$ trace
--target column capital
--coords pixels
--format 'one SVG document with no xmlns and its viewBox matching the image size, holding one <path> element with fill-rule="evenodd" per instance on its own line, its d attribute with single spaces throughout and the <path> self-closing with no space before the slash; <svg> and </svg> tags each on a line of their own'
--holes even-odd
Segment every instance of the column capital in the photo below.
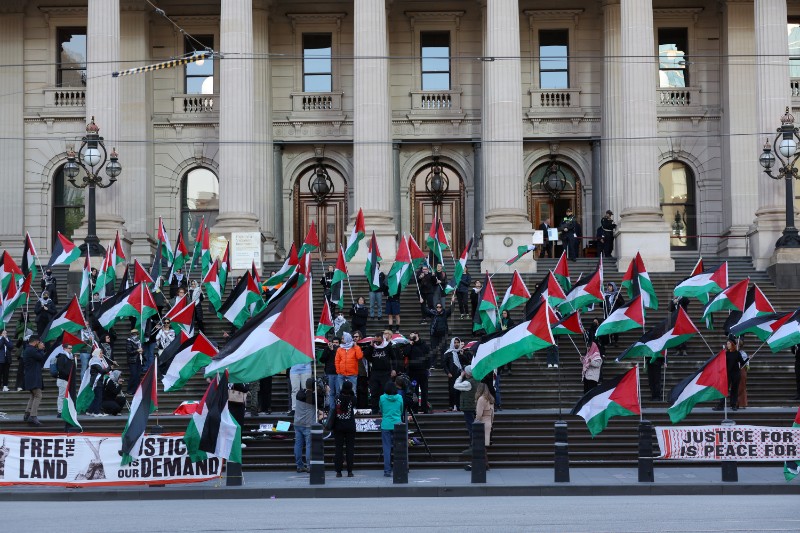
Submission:
<svg viewBox="0 0 800 533">
<path fill-rule="evenodd" d="M 604 9 L 611 6 L 620 5 L 620 0 L 603 0 L 602 2 L 602 6 Z"/>
<path fill-rule="evenodd" d="M 6 0 L 0 4 L 0 14 L 17 14 L 25 12 L 24 11 L 26 1 L 22 0 Z"/>
</svg>

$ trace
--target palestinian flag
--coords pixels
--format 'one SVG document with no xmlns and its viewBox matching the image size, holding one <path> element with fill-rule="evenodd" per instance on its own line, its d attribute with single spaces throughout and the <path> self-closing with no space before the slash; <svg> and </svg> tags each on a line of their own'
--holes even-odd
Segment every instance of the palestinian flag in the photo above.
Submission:
<svg viewBox="0 0 800 533">
<path fill-rule="evenodd" d="M 61 411 L 61 417 L 66 423 L 78 428 L 82 431 L 82 426 L 78 421 L 76 404 L 73 396 L 73 386 L 76 370 L 76 365 L 74 360 L 73 360 L 67 384 Z"/>
<path fill-rule="evenodd" d="M 738 326 L 754 318 L 776 313 L 774 308 L 759 287 L 754 283 L 752 287 L 748 290 L 744 310 L 737 319 L 736 323 L 731 326 L 731 331 Z"/>
<path fill-rule="evenodd" d="M 32 279 L 35 279 L 38 271 L 36 263 L 38 258 L 36 251 L 29 233 L 26 232 L 21 265 L 22 273 L 23 275 L 32 274 Z"/>
<path fill-rule="evenodd" d="M 210 267 L 211 262 L 210 241 L 210 229 L 207 225 L 204 230 L 202 243 L 201 248 L 201 271 L 203 278 Z"/>
<path fill-rule="evenodd" d="M 96 312 L 101 327 L 107 331 L 122 317 L 134 317 L 136 321 L 136 326 L 144 336 L 143 326 L 147 319 L 157 314 L 157 307 L 151 293 L 143 283 L 139 283 L 128 289 L 120 292 L 101 303 Z"/>
<path fill-rule="evenodd" d="M 214 308 L 218 313 L 222 304 L 222 300 L 223 290 L 219 278 L 219 260 L 215 260 L 205 277 L 203 279 L 201 285 L 204 290 L 206 295 Z"/>
<path fill-rule="evenodd" d="M 194 268 L 198 263 L 202 255 L 203 247 L 203 240 L 205 232 L 205 218 L 206 217 L 202 216 L 195 238 L 195 241 L 193 246 L 191 262 L 190 269 Z"/>
<path fill-rule="evenodd" d="M 92 291 L 91 280 L 91 265 L 89 253 L 87 248 L 87 252 L 81 274 L 81 280 L 79 292 L 79 300 L 80 306 L 84 308 L 89 305 L 90 295 Z"/>
<path fill-rule="evenodd" d="M 552 307 L 556 308 L 567 299 L 562 287 L 555 276 L 552 271 L 548 271 L 546 288 L 544 296 Z"/>
<path fill-rule="evenodd" d="M 773 324 L 774 332 L 766 341 L 772 352 L 778 352 L 800 343 L 800 309 L 791 314 L 790 318 L 785 318 Z"/>
<path fill-rule="evenodd" d="M 431 263 L 434 267 L 437 264 L 444 264 L 443 251 L 449 249 L 449 245 L 443 226 L 441 219 L 438 217 L 434 217 L 432 221 L 428 236 L 426 238 L 426 244 L 433 257 Z"/>
<path fill-rule="evenodd" d="M 331 294 L 331 302 L 337 305 L 338 308 L 342 308 L 344 304 L 344 283 L 348 278 L 349 276 L 346 263 L 344 257 L 343 249 L 340 247 L 335 268 L 332 279 Z"/>
<path fill-rule="evenodd" d="M 32 273 L 28 273 L 25 277 L 23 284 L 18 288 L 15 283 L 9 284 L 8 290 L 4 297 L 0 292 L 0 328 L 4 328 L 6 324 L 10 323 L 14 313 L 18 308 L 27 303 L 31 289 Z"/>
<path fill-rule="evenodd" d="M 117 230 L 113 247 L 111 251 L 112 265 L 115 266 L 125 262 L 126 258 L 119 234 Z"/>
<path fill-rule="evenodd" d="M 227 243 L 225 251 L 222 258 L 219 263 L 218 274 L 220 285 L 220 294 L 223 294 L 226 286 L 228 275 L 230 271 L 229 250 L 231 244 Z"/>
<path fill-rule="evenodd" d="M 421 265 L 427 262 L 426 256 L 418 244 L 415 240 L 412 235 L 409 234 L 407 238 L 407 243 L 409 250 L 409 254 L 411 261 L 412 269 L 415 271 L 419 269 Z"/>
<path fill-rule="evenodd" d="M 58 313 L 48 325 L 40 338 L 44 342 L 52 341 L 56 339 L 64 332 L 76 333 L 87 326 L 76 295 L 72 300 Z"/>
<path fill-rule="evenodd" d="M 499 327 L 499 316 L 497 302 L 497 296 L 489 275 L 487 270 L 485 276 L 484 283 L 479 298 L 479 304 L 473 320 L 473 331 L 484 330 L 487 335 L 496 332 Z"/>
<path fill-rule="evenodd" d="M 169 311 L 162 317 L 171 321 L 170 327 L 177 333 L 183 332 L 188 332 L 192 330 L 193 321 L 195 310 L 195 302 L 189 301 L 187 296 L 182 296 Z"/>
<path fill-rule="evenodd" d="M 529 356 L 534 352 L 555 344 L 550 325 L 548 306 L 544 305 L 539 307 L 533 318 L 507 330 L 502 334 L 481 342 L 472 361 L 473 375 L 476 380 L 480 380 L 495 369 L 517 359 L 522 356 Z"/>
<path fill-rule="evenodd" d="M 266 281 L 267 287 L 271 289 L 285 282 L 294 272 L 299 262 L 299 257 L 297 254 L 295 245 L 293 242 L 284 263 L 280 270 Z"/>
<path fill-rule="evenodd" d="M 730 328 L 730 334 L 735 336 L 740 337 L 747 333 L 753 333 L 760 341 L 765 342 L 777 330 L 776 326 L 773 330 L 773 325 L 784 319 L 788 319 L 792 313 L 782 312 L 778 313 L 771 313 L 754 317 L 747 320 L 742 320 Z"/>
<path fill-rule="evenodd" d="M 272 300 L 265 310 L 248 322 L 244 326 L 231 336 L 225 346 L 206 368 L 205 377 L 212 377 L 226 369 L 230 372 L 230 381 L 238 383 L 247 383 L 274 375 L 296 364 L 306 363 L 314 360 L 313 331 L 313 304 L 311 282 L 308 281 Z"/>
<path fill-rule="evenodd" d="M 315 222 L 312 220 L 307 234 L 298 253 L 298 258 L 307 253 L 311 253 L 319 248 L 320 245 L 317 233 L 316 226 Z"/>
<path fill-rule="evenodd" d="M 139 283 L 146 283 L 150 285 L 154 284 L 154 280 L 137 259 L 134 259 L 134 273 L 133 280 L 134 284 Z"/>
<path fill-rule="evenodd" d="M 148 287 L 155 292 L 160 292 L 161 284 L 163 279 L 161 274 L 162 268 L 162 261 L 161 248 L 157 248 L 154 257 L 149 275 L 153 282 L 152 284 L 148 284 Z"/>
<path fill-rule="evenodd" d="M 5 293 L 10 282 L 22 277 L 23 277 L 23 273 L 12 257 L 8 252 L 4 251 L 0 257 L 0 292 Z"/>
<path fill-rule="evenodd" d="M 131 283 L 129 274 L 130 270 L 127 265 L 123 269 L 123 273 L 119 286 L 120 290 L 125 290 L 131 287 Z"/>
<path fill-rule="evenodd" d="M 77 246 L 59 232 L 57 232 L 57 238 L 54 244 L 53 252 L 47 266 L 50 267 L 58 265 L 68 265 L 79 258 L 81 256 L 81 252 L 78 246 Z"/>
<path fill-rule="evenodd" d="M 673 292 L 674 296 L 680 297 L 697 298 L 703 303 L 707 303 L 712 295 L 722 292 L 725 287 L 728 287 L 728 265 L 726 261 L 712 273 L 701 273 L 693 275 L 676 286 Z M 702 267 L 702 263 L 698 261 L 698 266 Z M 699 268 L 696 266 L 695 271 Z"/>
<path fill-rule="evenodd" d="M 530 299 L 531 295 L 526 286 L 519 273 L 515 270 L 512 278 L 512 282 L 506 291 L 503 299 L 499 308 L 500 312 L 504 310 L 509 311 L 519 306 L 524 304 Z"/>
<path fill-rule="evenodd" d="M 374 230 L 368 248 L 367 260 L 365 268 L 365 276 L 366 276 L 370 291 L 376 291 L 380 289 L 380 272 L 378 264 L 382 259 L 378 247 Z"/>
<path fill-rule="evenodd" d="M 551 327 L 554 336 L 559 335 L 584 335 L 584 330 L 580 318 L 580 313 L 577 311 L 559 320 L 554 321 L 553 318 L 557 318 L 555 314 L 550 317 Z"/>
<path fill-rule="evenodd" d="M 172 249 L 166 229 L 164 225 L 162 217 L 159 217 L 158 226 L 157 237 L 161 251 L 161 257 L 166 260 L 167 264 L 170 265 L 174 262 L 175 256 Z"/>
<path fill-rule="evenodd" d="M 90 406 L 95 397 L 94 392 L 94 387 L 97 379 L 101 378 L 101 375 L 96 376 L 94 381 L 91 378 L 91 372 L 88 367 L 83 373 L 77 396 L 75 408 L 78 414 L 84 414 Z"/>
<path fill-rule="evenodd" d="M 121 445 L 122 457 L 121 466 L 125 466 L 140 457 L 139 453 L 141 449 L 150 413 L 158 409 L 156 365 L 152 364 L 145 374 L 131 402 L 129 418 L 121 437 Z"/>
<path fill-rule="evenodd" d="M 298 277 L 301 281 L 305 281 L 311 277 L 311 254 L 304 254 L 300 259 L 296 270 Z"/>
<path fill-rule="evenodd" d="M 577 282 L 566 296 L 564 302 L 559 305 L 559 309 L 564 315 L 587 307 L 594 303 L 603 303 L 602 282 L 602 270 L 598 269 L 595 273 L 582 279 Z M 554 271 L 554 276 L 558 279 L 559 277 Z"/>
<path fill-rule="evenodd" d="M 790 462 L 784 462 L 784 475 L 787 482 L 792 481 L 800 472 L 800 461 L 794 461 Z M 797 428 L 800 427 L 800 410 L 799 408 L 793 423 L 793 428 Z"/>
<path fill-rule="evenodd" d="M 208 459 L 206 452 L 200 450 L 200 441 L 204 427 L 208 410 L 208 404 L 216 401 L 216 396 L 220 394 L 228 397 L 227 377 L 225 389 L 221 389 L 218 377 L 209 380 L 208 385 L 201 401 L 194 406 L 191 419 L 184 436 L 184 441 L 191 461 L 196 462 Z"/>
<path fill-rule="evenodd" d="M 673 404 L 667 411 L 673 424 L 678 423 L 686 417 L 697 403 L 715 400 L 726 397 L 728 393 L 728 386 L 726 360 L 726 353 L 724 349 L 707 361 L 699 370 L 676 385 L 670 393 L 670 400 Z"/>
<path fill-rule="evenodd" d="M 242 446 L 241 437 L 242 429 L 229 410 L 229 395 L 220 393 L 228 390 L 227 376 L 221 376 L 220 385 L 212 401 L 207 400 L 204 411 L 205 419 L 199 443 L 199 450 L 236 463 L 242 463 Z"/>
<path fill-rule="evenodd" d="M 678 310 L 654 327 L 649 329 L 635 344 L 625 350 L 616 360 L 620 360 L 641 357 L 649 357 L 654 358 L 658 356 L 665 350 L 681 345 L 699 332 L 683 308 L 678 306 Z"/>
<path fill-rule="evenodd" d="M 163 375 L 162 382 L 165 393 L 181 389 L 191 377 L 201 369 L 209 364 L 218 351 L 201 331 L 198 335 L 182 342 L 178 337 L 164 349 L 159 357 L 159 369 Z"/>
<path fill-rule="evenodd" d="M 714 298 L 711 302 L 706 305 L 702 318 L 706 319 L 710 317 L 711 313 L 723 310 L 728 310 L 743 311 L 748 290 L 749 281 L 749 277 L 725 289 Z"/>
<path fill-rule="evenodd" d="M 357 253 L 360 242 L 365 236 L 365 228 L 364 217 L 362 209 L 360 208 L 356 218 L 354 227 L 347 241 L 345 252 L 345 260 L 349 262 Z"/>
<path fill-rule="evenodd" d="M 331 312 L 329 307 L 328 300 L 324 299 L 323 307 L 321 313 L 318 325 L 315 334 L 318 337 L 326 337 L 327 333 L 333 328 L 333 324 Z"/>
<path fill-rule="evenodd" d="M 562 255 L 558 261 L 555 268 L 552 272 L 561 287 L 565 293 L 569 293 L 572 289 L 567 261 L 566 252 L 562 252 Z"/>
<path fill-rule="evenodd" d="M 237 328 L 241 328 L 250 316 L 253 305 L 263 301 L 259 288 L 255 283 L 249 271 L 244 275 L 233 289 L 227 300 L 220 308 L 217 313 L 220 318 L 224 318 L 230 322 Z"/>
<path fill-rule="evenodd" d="M 535 245 L 532 244 L 528 245 L 518 246 L 516 255 L 505 262 L 506 265 L 512 265 L 522 258 L 526 254 L 535 250 Z"/>
<path fill-rule="evenodd" d="M 451 284 L 450 282 L 445 289 L 445 294 L 449 294 L 457 289 L 464 272 L 466 270 L 468 257 L 473 241 L 474 237 L 469 240 L 469 241 L 462 252 L 460 257 L 454 268 L 454 273 Z"/>
<path fill-rule="evenodd" d="M 407 238 L 404 234 L 400 240 L 395 260 L 387 277 L 388 293 L 392 297 L 405 288 L 410 281 L 413 275 L 412 262 Z"/>
<path fill-rule="evenodd" d="M 51 364 L 59 354 L 64 353 L 63 345 L 71 345 L 75 354 L 88 345 L 81 339 L 82 338 L 65 331 L 52 345 L 50 353 L 42 366 L 43 369 L 48 369 Z"/>
<path fill-rule="evenodd" d="M 656 293 L 639 252 L 637 252 L 636 256 L 632 259 L 625 274 L 622 279 L 621 284 L 627 291 L 630 300 L 637 294 L 641 294 L 642 296 L 645 308 L 656 310 L 658 309 L 658 301 Z"/>
<path fill-rule="evenodd" d="M 620 333 L 638 328 L 643 328 L 645 323 L 644 310 L 641 294 L 630 302 L 627 306 L 619 308 L 613 312 L 600 324 L 595 333 L 596 336 Z"/>
<path fill-rule="evenodd" d="M 113 247 L 109 246 L 104 257 L 102 265 L 100 269 L 93 289 L 93 293 L 98 294 L 103 298 L 107 296 L 107 291 L 113 292 L 116 279 L 116 274 L 113 262 L 114 261 L 112 255 Z"/>
<path fill-rule="evenodd" d="M 609 419 L 616 416 L 632 416 L 641 414 L 639 387 L 638 365 L 610 380 L 605 380 L 585 394 L 578 402 L 570 414 L 582 417 L 585 421 L 590 432 L 593 437 L 597 435 L 607 427 Z"/>
<path fill-rule="evenodd" d="M 167 283 L 171 283 L 175 274 L 178 269 L 183 269 L 189 260 L 189 254 L 183 237 L 183 233 L 179 231 L 172 260 L 169 269 L 169 275 L 168 273 Z"/>
</svg>

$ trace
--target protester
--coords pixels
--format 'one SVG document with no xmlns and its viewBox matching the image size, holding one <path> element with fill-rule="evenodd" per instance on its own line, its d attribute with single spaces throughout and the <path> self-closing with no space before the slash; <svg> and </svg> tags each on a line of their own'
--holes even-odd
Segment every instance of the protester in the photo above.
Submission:
<svg viewBox="0 0 800 533">
<path fill-rule="evenodd" d="M 516 324 L 510 317 L 510 312 L 505 308 L 501 313 L 499 322 L 499 326 L 501 331 L 506 331 L 513 328 Z M 512 374 L 512 362 L 502 365 L 498 371 L 499 374 Z"/>
<path fill-rule="evenodd" d="M 29 425 L 36 426 L 42 425 L 38 418 L 38 410 L 42 395 L 43 384 L 42 373 L 42 368 L 46 358 L 44 351 L 44 345 L 40 340 L 39 335 L 31 335 L 28 340 L 28 343 L 23 352 L 23 358 L 25 371 L 24 380 L 24 390 L 30 391 L 30 397 L 25 410 L 23 421 L 27 421 Z"/>
<path fill-rule="evenodd" d="M 404 358 L 408 361 L 407 366 L 408 373 L 413 388 L 418 388 L 421 400 L 423 413 L 429 413 L 428 391 L 429 367 L 429 350 L 427 345 L 420 337 L 418 332 L 414 331 L 409 334 L 409 343 L 403 347 L 404 353 Z"/>
<path fill-rule="evenodd" d="M 476 280 L 473 288 L 470 293 L 470 297 L 471 311 L 470 318 L 474 317 L 478 309 L 480 302 L 481 293 L 483 289 L 482 282 L 481 280 Z"/>
<path fill-rule="evenodd" d="M 369 394 L 370 363 L 364 356 L 358 363 L 358 373 L 356 381 L 356 401 L 357 409 L 370 409 Z M 362 345 L 362 336 L 359 331 L 355 331 L 352 336 L 357 346 L 361 347 L 363 354 L 364 348 Z"/>
<path fill-rule="evenodd" d="M 341 338 L 343 333 L 347 333 L 352 334 L 352 328 L 350 324 L 344 316 L 343 311 L 339 310 L 336 316 L 333 321 L 333 325 L 334 335 Z"/>
<path fill-rule="evenodd" d="M 352 306 L 350 311 L 352 331 L 359 331 L 362 337 L 366 335 L 366 327 L 369 314 L 369 310 L 365 303 L 365 299 L 363 297 L 359 297 L 356 302 Z"/>
<path fill-rule="evenodd" d="M 327 300 L 330 308 L 332 309 L 334 305 L 331 299 L 332 279 L 333 281 L 334 270 L 335 270 L 333 265 L 328 265 L 327 270 L 324 275 L 320 280 L 321 285 L 323 286 L 323 291 L 325 299 Z"/>
<path fill-rule="evenodd" d="M 490 445 L 492 428 L 495 410 L 494 406 L 495 402 L 495 398 L 490 393 L 489 389 L 485 383 L 478 383 L 475 394 L 475 400 L 476 404 L 475 411 L 475 421 L 484 423 L 484 433 L 485 451 L 486 469 L 489 470 L 488 452 Z"/>
<path fill-rule="evenodd" d="M 690 299 L 686 297 L 675 297 L 670 300 L 669 313 L 671 315 L 676 312 L 679 307 L 686 311 L 690 302 Z M 686 348 L 688 344 L 688 341 L 683 343 L 676 347 L 677 351 L 678 351 L 677 355 L 682 356 L 688 355 Z M 800 389 L 797 390 L 800 392 Z"/>
<path fill-rule="evenodd" d="M 195 304 L 194 311 L 194 320 L 196 328 L 201 332 L 205 332 L 204 316 L 202 306 L 205 296 L 200 285 L 198 284 L 197 280 L 192 280 L 190 286 L 188 294 L 189 296 L 189 300 Z"/>
<path fill-rule="evenodd" d="M 56 383 L 58 388 L 57 405 L 57 412 L 60 417 L 62 410 L 63 402 L 65 398 L 68 382 L 71 373 L 76 366 L 74 357 L 72 352 L 74 348 L 69 343 L 62 346 L 63 351 L 56 357 L 56 364 L 57 376 Z"/>
<path fill-rule="evenodd" d="M 48 292 L 44 290 L 41 295 L 36 304 L 34 309 L 36 326 L 37 326 L 37 335 L 41 336 L 57 313 L 54 302 L 51 299 Z"/>
<path fill-rule="evenodd" d="M 422 318 L 420 324 L 426 324 L 427 322 L 425 310 L 433 307 L 433 295 L 436 284 L 435 278 L 429 270 L 427 266 L 422 266 L 418 272 L 416 273 L 418 289 L 420 294 L 420 307 Z"/>
<path fill-rule="evenodd" d="M 398 292 L 394 295 L 387 295 L 386 308 L 386 313 L 388 320 L 389 328 L 394 330 L 394 332 L 399 332 L 400 324 L 400 296 L 401 292 L 398 287 Z"/>
<path fill-rule="evenodd" d="M 311 426 L 317 423 L 318 419 L 317 411 L 316 407 L 318 399 L 316 395 L 316 382 L 309 376 L 305 381 L 305 388 L 297 392 L 295 398 L 294 420 L 295 434 L 294 455 L 298 473 L 308 472 L 311 461 Z M 303 450 L 305 447 L 305 464 L 303 461 Z"/>
<path fill-rule="evenodd" d="M 371 344 L 363 349 L 364 357 L 370 364 L 370 369 L 368 377 L 369 403 L 373 414 L 378 414 L 379 410 L 379 402 L 380 396 L 386 384 L 391 381 L 396 377 L 399 365 L 396 359 L 394 348 L 390 341 L 392 332 L 388 332 L 388 340 L 385 336 L 381 336 L 374 339 Z"/>
<path fill-rule="evenodd" d="M 381 427 L 382 446 L 384 462 L 384 477 L 392 477 L 392 460 L 393 432 L 395 425 L 402 423 L 403 399 L 400 395 L 394 382 L 390 382 L 385 385 L 384 393 L 380 398 L 380 411 L 382 416 Z"/>
<path fill-rule="evenodd" d="M 354 409 L 355 403 L 355 397 L 351 381 L 347 381 L 342 384 L 342 389 L 336 398 L 332 408 L 333 420 L 333 431 L 335 443 L 335 468 L 337 477 L 342 477 L 343 455 L 343 449 L 346 449 L 346 456 L 348 477 L 353 477 L 356 428 Z"/>
<path fill-rule="evenodd" d="M 170 327 L 171 323 L 170 319 L 164 318 L 156 336 L 156 343 L 159 350 L 159 353 L 165 349 L 176 339 L 176 332 Z"/>
<path fill-rule="evenodd" d="M 379 283 L 377 289 L 374 290 L 370 289 L 369 296 L 369 319 L 376 319 L 382 320 L 383 308 L 383 303 L 382 301 L 384 293 L 388 291 L 388 288 L 386 284 L 386 274 L 381 271 L 381 264 L 377 263 L 376 267 L 379 273 Z"/>
<path fill-rule="evenodd" d="M 119 365 L 117 364 L 113 354 L 113 343 L 112 338 L 110 334 L 105 334 L 103 337 L 103 341 L 101 342 L 100 347 L 103 351 L 103 355 L 109 365 L 113 368 L 117 368 Z"/>
<path fill-rule="evenodd" d="M 548 257 L 552 257 L 551 244 L 549 239 L 548 232 L 550 228 L 550 218 L 545 216 L 537 229 L 543 232 L 543 242 L 539 249 L 539 258 Z"/>
<path fill-rule="evenodd" d="M 9 377 L 12 360 L 13 350 L 13 342 L 9 339 L 7 330 L 4 327 L 0 333 L 0 384 L 3 392 L 8 392 Z"/>
<path fill-rule="evenodd" d="M 324 366 L 324 371 L 327 381 L 327 396 L 326 405 L 328 410 L 332 409 L 336 398 L 340 392 L 340 384 L 337 375 L 335 357 L 341 341 L 337 338 L 332 338 L 327 344 L 320 355 L 319 360 Z"/>
<path fill-rule="evenodd" d="M 94 393 L 94 398 L 86 412 L 91 416 L 106 416 L 102 411 L 103 395 L 105 386 L 104 379 L 105 375 L 109 373 L 110 369 L 104 360 L 102 350 L 98 348 L 93 350 L 91 359 L 89 363 L 90 374 L 89 375 L 89 384 L 92 388 Z"/>
<path fill-rule="evenodd" d="M 21 392 L 23 389 L 25 374 L 25 369 L 23 356 L 25 347 L 33 333 L 31 329 L 27 327 L 28 313 L 23 311 L 21 319 L 17 324 L 15 332 L 17 360 L 18 360 L 16 377 L 15 382 L 15 387 L 17 392 Z"/>
<path fill-rule="evenodd" d="M 40 281 L 40 284 L 42 292 L 47 292 L 50 296 L 55 306 L 59 305 L 58 304 L 57 283 L 57 278 L 53 274 L 51 268 L 46 268 Z"/>
<path fill-rule="evenodd" d="M 80 375 L 82 376 L 89 368 L 89 361 L 91 357 L 91 352 L 94 341 L 94 334 L 91 328 L 88 326 L 80 330 L 80 335 L 83 346 L 79 354 L 80 366 Z"/>
<path fill-rule="evenodd" d="M 433 306 L 440 304 L 445 305 L 445 290 L 447 286 L 448 277 L 441 264 L 437 264 L 435 273 L 433 274 L 434 284 L 432 296 L 432 302 Z"/>
<path fill-rule="evenodd" d="M 645 360 L 645 365 L 647 370 L 648 384 L 651 394 L 651 401 L 661 401 L 663 392 L 662 389 L 662 374 L 664 363 L 663 357 L 659 356 L 654 358 Z"/>
<path fill-rule="evenodd" d="M 476 409 L 476 400 L 474 392 L 477 388 L 478 382 L 473 378 L 471 365 L 467 365 L 456 380 L 454 384 L 454 388 L 461 392 L 460 397 L 460 408 L 463 413 L 470 444 L 472 440 L 472 425 L 475 419 Z"/>
<path fill-rule="evenodd" d="M 441 361 L 438 361 L 439 357 L 439 350 L 442 343 L 448 332 L 448 319 L 452 312 L 452 306 L 454 299 L 454 294 L 451 300 L 451 308 L 445 309 L 443 303 L 437 303 L 435 309 L 425 308 L 425 314 L 431 317 L 430 327 L 431 349 L 430 369 L 442 367 Z M 419 303 L 423 303 L 422 297 Z"/>
<path fill-rule="evenodd" d="M 231 415 L 242 428 L 244 428 L 245 420 L 245 415 L 247 399 L 247 395 L 249 391 L 249 386 L 245 383 L 229 383 L 228 400 L 228 407 Z M 246 448 L 246 444 L 242 444 L 242 448 Z"/>
<path fill-rule="evenodd" d="M 130 374 L 127 387 L 127 394 L 134 394 L 139 385 L 142 368 L 144 364 L 144 354 L 142 345 L 138 330 L 134 328 L 131 331 L 126 343 L 126 353 L 128 366 Z"/>
<path fill-rule="evenodd" d="M 291 366 L 289 372 L 292 399 L 291 404 L 291 408 L 288 414 L 289 416 L 296 415 L 297 399 L 302 387 L 312 376 L 313 368 L 310 359 L 306 362 L 297 364 Z"/>
<path fill-rule="evenodd" d="M 181 269 L 176 269 L 172 276 L 169 284 L 170 288 L 170 298 L 175 299 L 179 294 L 179 290 L 184 290 L 184 295 L 187 284 L 187 278 Z"/>
<path fill-rule="evenodd" d="M 458 411 L 460 396 L 460 392 L 454 386 L 456 380 L 461 374 L 463 370 L 463 366 L 461 360 L 462 353 L 461 346 L 461 341 L 457 336 L 451 339 L 449 347 L 443 355 L 443 366 L 448 379 L 448 389 L 449 395 L 448 410 Z"/>
<path fill-rule="evenodd" d="M 584 388 L 584 394 L 595 387 L 599 384 L 600 374 L 602 363 L 602 357 L 596 343 L 592 343 L 585 355 L 581 357 L 582 367 L 582 376 Z"/>
<path fill-rule="evenodd" d="M 267 415 L 272 413 L 271 406 L 273 378 L 271 375 L 260 380 L 258 397 L 259 407 L 259 414 Z"/>
<path fill-rule="evenodd" d="M 459 318 L 463 319 L 470 318 L 468 311 L 468 302 L 471 280 L 471 276 L 469 273 L 468 267 L 465 266 L 455 292 L 457 299 L 460 313 Z"/>
<path fill-rule="evenodd" d="M 749 371 L 749 356 L 744 350 L 744 342 L 742 338 L 737 338 L 737 348 L 741 357 L 740 368 L 740 376 L 738 392 L 738 409 L 745 409 L 748 405 L 747 382 L 747 375 Z"/>
<path fill-rule="evenodd" d="M 621 290 L 617 289 L 616 283 L 608 282 L 604 293 L 604 312 L 606 317 L 618 309 L 625 305 L 625 300 L 621 293 Z M 608 341 L 604 343 L 615 346 L 618 340 L 619 334 L 611 334 L 606 337 Z"/>
<path fill-rule="evenodd" d="M 359 364 L 363 357 L 363 353 L 361 349 L 355 342 L 351 333 L 344 333 L 339 347 L 336 352 L 335 359 L 336 372 L 340 390 L 344 381 L 350 381 L 353 385 L 355 389 L 357 387 Z"/>
<path fill-rule="evenodd" d="M 125 399 L 122 393 L 122 385 L 121 371 L 115 370 L 109 373 L 109 378 L 106 380 L 103 393 L 103 399 L 101 407 L 103 413 L 114 416 L 118 416 L 121 412 L 125 404 Z"/>
<path fill-rule="evenodd" d="M 742 356 L 737 347 L 735 338 L 729 337 L 726 341 L 724 347 L 726 354 L 726 367 L 729 392 L 728 396 L 729 406 L 733 411 L 738 411 L 739 393 L 739 389 L 741 373 L 741 367 L 743 360 Z M 723 410 L 725 400 L 724 398 L 712 409 L 717 410 Z"/>
<path fill-rule="evenodd" d="M 552 345 L 547 347 L 546 352 L 546 358 L 547 368 L 558 368 L 560 359 L 559 348 L 557 342 Z"/>
</svg>

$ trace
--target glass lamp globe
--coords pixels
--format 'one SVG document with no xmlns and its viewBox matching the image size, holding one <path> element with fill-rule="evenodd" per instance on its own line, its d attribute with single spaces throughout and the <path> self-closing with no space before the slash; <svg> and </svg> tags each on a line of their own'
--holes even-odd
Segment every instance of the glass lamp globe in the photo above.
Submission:
<svg viewBox="0 0 800 533">
<path fill-rule="evenodd" d="M 794 156 L 797 150 L 797 144 L 794 139 L 790 138 L 785 138 L 780 141 L 779 150 L 781 155 L 788 158 Z"/>
<path fill-rule="evenodd" d="M 97 166 L 101 160 L 101 156 L 100 151 L 96 148 L 86 148 L 82 154 L 82 158 L 85 164 L 91 167 Z"/>
</svg>

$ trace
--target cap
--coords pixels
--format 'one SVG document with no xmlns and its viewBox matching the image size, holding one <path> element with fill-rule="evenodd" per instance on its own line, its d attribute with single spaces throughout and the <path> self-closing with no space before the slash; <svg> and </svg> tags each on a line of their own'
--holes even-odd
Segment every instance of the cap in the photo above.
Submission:
<svg viewBox="0 0 800 533">
<path fill-rule="evenodd" d="M 139 333 L 139 330 L 135 328 L 133 330 L 132 328 L 130 332 L 131 334 L 135 333 Z"/>
</svg>

